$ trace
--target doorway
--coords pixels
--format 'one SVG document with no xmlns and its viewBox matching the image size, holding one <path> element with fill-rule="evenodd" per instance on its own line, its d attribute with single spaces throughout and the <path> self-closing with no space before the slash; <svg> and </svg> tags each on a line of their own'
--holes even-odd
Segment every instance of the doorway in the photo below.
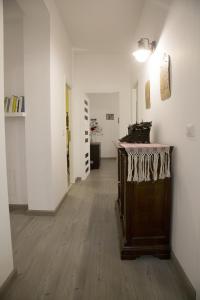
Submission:
<svg viewBox="0 0 200 300">
<path fill-rule="evenodd" d="M 71 89 L 66 83 L 66 146 L 67 164 L 67 173 L 68 187 L 70 186 L 71 182 L 71 170 L 70 172 L 71 166 L 71 122 L 70 107 L 71 93 Z"/>
<path fill-rule="evenodd" d="M 112 93 L 96 93 L 88 94 L 90 101 L 90 116 L 91 120 L 95 120 L 98 124 L 100 130 L 92 138 L 93 142 L 99 142 L 101 145 L 101 158 L 116 158 L 117 155 L 115 143 L 119 138 L 119 92 L 114 92 Z"/>
</svg>

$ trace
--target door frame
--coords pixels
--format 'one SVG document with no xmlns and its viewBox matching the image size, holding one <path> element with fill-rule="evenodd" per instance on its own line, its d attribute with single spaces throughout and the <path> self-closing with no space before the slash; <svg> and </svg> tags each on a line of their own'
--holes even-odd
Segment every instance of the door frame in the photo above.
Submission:
<svg viewBox="0 0 200 300">
<path fill-rule="evenodd" d="M 71 187 L 72 183 L 72 134 L 71 136 L 72 130 L 72 124 L 71 117 L 72 119 L 71 106 L 72 90 L 71 85 L 69 85 L 65 80 L 65 127 L 66 145 L 66 154 L 67 172 L 67 179 L 68 189 Z M 69 127 L 69 134 L 68 136 L 67 127 L 67 115 L 66 117 L 67 111 L 67 92 L 69 92 L 70 90 L 70 93 L 68 101 L 68 109 Z M 68 158 L 67 160 L 68 150 L 69 152 L 69 175 L 68 172 Z M 69 147 L 69 151 L 68 148 L 68 139 L 70 136 Z"/>
</svg>

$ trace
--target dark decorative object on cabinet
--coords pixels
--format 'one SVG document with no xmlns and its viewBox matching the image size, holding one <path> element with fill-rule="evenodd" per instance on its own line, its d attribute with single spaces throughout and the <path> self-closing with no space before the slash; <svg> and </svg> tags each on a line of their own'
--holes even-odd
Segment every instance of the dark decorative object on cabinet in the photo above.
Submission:
<svg viewBox="0 0 200 300">
<path fill-rule="evenodd" d="M 99 169 L 100 165 L 101 149 L 101 144 L 96 142 L 97 143 L 91 143 L 90 146 L 90 159 L 91 169 Z"/>
<path fill-rule="evenodd" d="M 120 139 L 120 142 L 135 143 L 150 143 L 150 131 L 152 126 L 152 122 L 140 122 L 142 123 L 137 123 L 129 126 L 128 129 L 128 135 L 127 135 Z"/>
<path fill-rule="evenodd" d="M 120 235 L 120 243 L 121 247 L 120 251 L 122 259 L 135 259 L 142 255 L 152 255 L 164 259 L 170 258 L 170 253 L 171 209 L 172 202 L 171 189 L 171 178 L 166 178 L 161 180 L 145 182 L 128 182 L 127 178 L 128 158 L 125 149 L 118 147 L 118 189 L 117 212 Z M 170 147 L 170 157 L 172 153 L 173 147 Z"/>
</svg>

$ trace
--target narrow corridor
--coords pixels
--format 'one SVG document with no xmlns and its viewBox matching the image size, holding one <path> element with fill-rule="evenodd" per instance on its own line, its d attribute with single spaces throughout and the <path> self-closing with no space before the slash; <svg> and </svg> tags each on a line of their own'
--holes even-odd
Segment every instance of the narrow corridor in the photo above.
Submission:
<svg viewBox="0 0 200 300">
<path fill-rule="evenodd" d="M 12 212 L 11 217 L 11 222 L 14 253 L 14 260 L 18 275 L 13 282 L 3 300 L 40 300 L 44 299 L 51 300 L 132 300 L 136 299 L 151 300 L 183 300 L 187 298 L 173 269 L 171 261 L 164 261 L 151 257 L 143 257 L 133 261 L 120 261 L 118 236 L 115 212 L 115 203 L 117 195 L 117 162 L 113 159 L 103 159 L 100 170 L 93 170 L 86 181 L 74 184 L 56 216 L 31 216 L 21 212 Z"/>
</svg>

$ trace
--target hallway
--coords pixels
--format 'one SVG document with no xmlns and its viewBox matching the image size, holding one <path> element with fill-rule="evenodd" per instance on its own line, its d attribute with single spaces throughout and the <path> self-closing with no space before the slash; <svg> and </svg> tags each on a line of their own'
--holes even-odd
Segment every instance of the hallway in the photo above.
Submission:
<svg viewBox="0 0 200 300">
<path fill-rule="evenodd" d="M 54 300 L 131 300 L 136 299 L 153 300 L 157 299 L 161 300 L 182 300 L 187 299 L 175 274 L 170 261 L 163 261 L 150 257 L 145 257 L 132 261 L 120 261 L 118 237 L 115 214 L 115 203 L 117 190 L 116 173 L 116 161 L 112 159 L 104 159 L 102 163 L 101 169 L 92 171 L 86 182 L 77 183 L 73 186 L 56 216 L 30 216 L 24 213 L 15 212 L 11 214 L 11 221 L 15 266 L 18 272 L 18 276 L 13 282 L 3 300 L 39 300 L 43 299 Z"/>
</svg>

